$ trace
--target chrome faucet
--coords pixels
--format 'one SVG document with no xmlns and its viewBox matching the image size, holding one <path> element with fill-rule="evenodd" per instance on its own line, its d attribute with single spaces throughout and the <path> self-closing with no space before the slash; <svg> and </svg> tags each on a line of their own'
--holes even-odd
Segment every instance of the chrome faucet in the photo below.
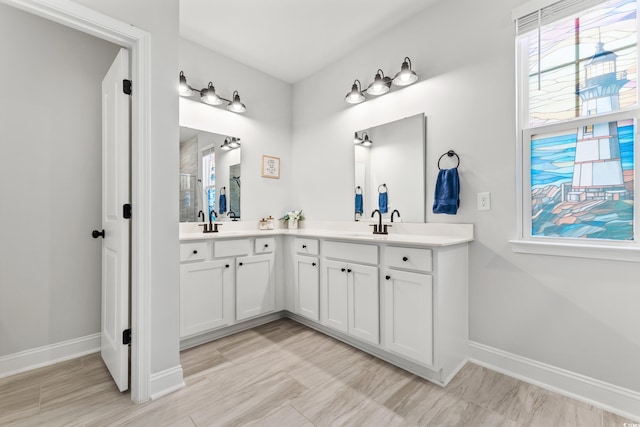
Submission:
<svg viewBox="0 0 640 427">
<path fill-rule="evenodd" d="M 372 213 L 371 216 L 373 218 L 377 212 L 379 216 L 379 220 L 378 224 L 372 224 L 370 225 L 374 227 L 373 232 L 373 234 L 384 234 L 384 235 L 388 234 L 388 230 L 387 227 L 391 225 L 389 225 L 385 224 L 383 227 L 382 220 L 382 216 L 381 212 L 377 209 L 375 209 Z"/>
<path fill-rule="evenodd" d="M 398 214 L 397 215 L 399 219 L 401 217 L 400 212 L 396 209 L 392 212 L 391 217 L 391 219 L 390 219 L 393 224 L 394 220 L 394 214 Z"/>
<path fill-rule="evenodd" d="M 233 222 L 237 221 L 237 216 L 235 212 L 230 210 L 229 211 L 227 214 L 227 216 L 231 216 Z"/>
</svg>

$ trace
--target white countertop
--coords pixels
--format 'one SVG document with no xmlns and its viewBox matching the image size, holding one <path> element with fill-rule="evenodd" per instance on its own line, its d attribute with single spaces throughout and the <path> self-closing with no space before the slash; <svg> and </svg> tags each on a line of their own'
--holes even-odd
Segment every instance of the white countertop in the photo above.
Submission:
<svg viewBox="0 0 640 427">
<path fill-rule="evenodd" d="M 184 241 L 254 237 L 281 236 L 313 237 L 346 240 L 358 242 L 383 243 L 406 244 L 413 245 L 437 247 L 456 245 L 473 241 L 473 231 L 471 226 L 471 233 L 459 233 L 460 235 L 423 234 L 411 233 L 395 233 L 391 231 L 386 235 L 375 235 L 371 232 L 356 231 L 339 229 L 302 228 L 294 230 L 281 228 L 272 230 L 254 230 L 240 229 L 227 231 L 223 230 L 216 233 L 190 232 L 184 232 L 179 234 L 180 241 Z"/>
</svg>

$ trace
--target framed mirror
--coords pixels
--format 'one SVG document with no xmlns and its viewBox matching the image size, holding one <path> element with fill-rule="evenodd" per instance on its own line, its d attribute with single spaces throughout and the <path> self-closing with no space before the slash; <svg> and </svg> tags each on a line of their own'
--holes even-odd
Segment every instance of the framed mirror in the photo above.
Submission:
<svg viewBox="0 0 640 427">
<path fill-rule="evenodd" d="M 423 113 L 392 122 L 354 132 L 354 148 L 355 154 L 354 173 L 355 177 L 354 194 L 354 219 L 368 221 L 373 211 L 379 209 L 385 220 L 389 220 L 394 210 L 399 211 L 394 216 L 394 221 L 414 222 L 426 222 L 426 118 Z"/>
<path fill-rule="evenodd" d="M 189 222 L 208 221 L 210 213 L 214 212 L 213 216 L 219 221 L 240 219 L 241 215 L 241 142 L 239 138 L 189 128 L 180 127 L 180 142 L 179 202 L 180 222 Z"/>
</svg>

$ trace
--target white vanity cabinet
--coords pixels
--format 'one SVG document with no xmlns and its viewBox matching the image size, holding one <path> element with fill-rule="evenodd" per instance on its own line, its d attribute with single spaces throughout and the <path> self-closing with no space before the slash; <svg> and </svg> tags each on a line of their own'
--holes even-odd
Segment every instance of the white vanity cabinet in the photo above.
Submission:
<svg viewBox="0 0 640 427">
<path fill-rule="evenodd" d="M 373 265 L 365 265 L 358 262 L 365 262 L 371 264 L 378 264 L 378 247 L 374 245 L 367 245 L 341 242 L 325 241 L 323 248 L 323 263 L 321 287 L 321 307 L 322 311 L 321 322 L 326 325 L 347 333 L 355 337 L 373 344 L 378 344 L 380 339 L 379 326 L 379 287 L 378 268 Z"/>
<path fill-rule="evenodd" d="M 318 251 L 318 241 L 311 239 L 295 239 L 294 245 L 296 250 L 294 267 L 295 271 L 294 288 L 294 312 L 300 315 L 315 321 L 320 321 L 319 306 L 320 288 L 319 281 L 320 281 Z"/>
</svg>

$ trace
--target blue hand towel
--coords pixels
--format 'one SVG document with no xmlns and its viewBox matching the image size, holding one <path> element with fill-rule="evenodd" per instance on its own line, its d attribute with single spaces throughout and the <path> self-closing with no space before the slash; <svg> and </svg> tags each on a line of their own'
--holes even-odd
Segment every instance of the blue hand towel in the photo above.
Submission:
<svg viewBox="0 0 640 427">
<path fill-rule="evenodd" d="M 362 215 L 364 211 L 363 210 L 363 198 L 362 194 L 355 194 L 355 212 L 356 214 L 360 214 Z"/>
<path fill-rule="evenodd" d="M 220 194 L 219 199 L 219 214 L 222 214 L 226 212 L 227 206 L 226 194 Z"/>
<path fill-rule="evenodd" d="M 433 207 L 433 213 L 451 214 L 452 215 L 456 214 L 459 207 L 459 177 L 457 168 L 453 168 L 451 169 L 443 169 L 439 170 L 435 188 L 434 202 Z"/>
<path fill-rule="evenodd" d="M 379 205 L 378 210 L 383 214 L 388 212 L 388 193 L 386 192 L 380 192 L 379 195 L 379 202 L 378 200 Z"/>
</svg>

